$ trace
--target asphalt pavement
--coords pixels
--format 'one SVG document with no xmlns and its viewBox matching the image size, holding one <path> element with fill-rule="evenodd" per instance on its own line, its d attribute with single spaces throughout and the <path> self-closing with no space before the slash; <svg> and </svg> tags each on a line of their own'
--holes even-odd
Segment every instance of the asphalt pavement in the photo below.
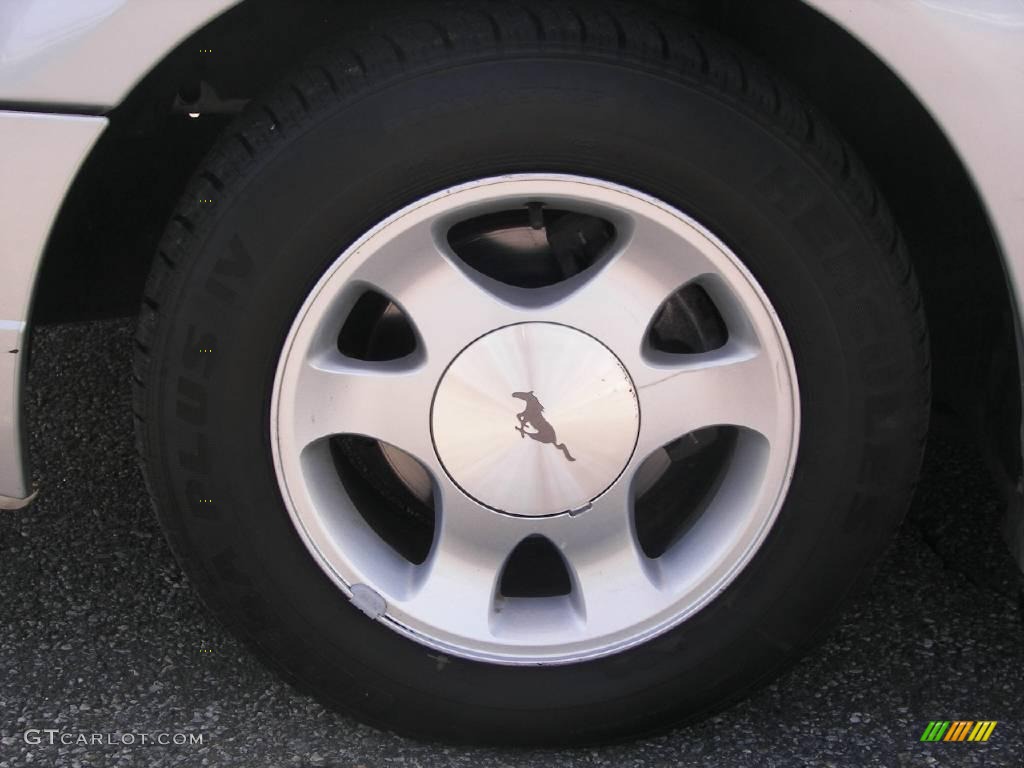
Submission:
<svg viewBox="0 0 1024 768">
<path fill-rule="evenodd" d="M 28 427 L 39 497 L 30 509 L 0 515 L 0 768 L 20 766 L 362 766 L 366 768 L 557 766 L 564 768 L 663 766 L 1024 766 L 1024 624 L 1018 600 L 1019 576 L 998 536 L 1001 509 L 976 453 L 945 428 L 932 442 L 915 505 L 870 589 L 855 601 L 827 641 L 775 683 L 707 721 L 637 742 L 584 750 L 517 751 L 425 745 L 382 733 L 326 710 L 264 669 L 201 607 L 165 544 L 149 505 L 133 448 L 129 385 L 132 324 L 126 320 L 43 327 L 32 344 Z M 987 743 L 920 742 L 921 733 L 932 720 L 998 720 Z"/>
</svg>

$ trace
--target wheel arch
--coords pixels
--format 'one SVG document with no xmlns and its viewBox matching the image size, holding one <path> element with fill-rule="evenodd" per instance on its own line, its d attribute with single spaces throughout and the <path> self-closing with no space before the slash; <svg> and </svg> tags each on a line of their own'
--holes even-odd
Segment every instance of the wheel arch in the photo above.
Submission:
<svg viewBox="0 0 1024 768">
<path fill-rule="evenodd" d="M 1020 406 L 1018 324 L 1007 265 L 992 219 L 960 155 L 938 122 L 914 92 L 878 55 L 821 10 L 833 0 L 780 0 L 769 5 L 752 0 L 688 0 L 683 4 L 662 0 L 634 0 L 634 4 L 683 12 L 754 51 L 795 84 L 854 147 L 885 194 L 906 237 L 922 284 L 933 341 L 935 399 L 940 409 L 960 415 L 982 435 L 1004 490 L 1013 488 L 1020 473 Z M 116 315 L 134 311 L 140 302 L 142 283 L 158 239 L 191 172 L 241 105 L 302 59 L 308 50 L 371 23 L 365 6 L 350 0 L 313 0 L 300 4 L 279 0 L 245 0 L 195 30 L 161 59 L 109 115 L 111 125 L 80 170 L 59 215 L 41 265 L 32 322 Z M 401 0 L 386 4 L 403 12 L 429 13 L 432 0 Z M 897 115 L 899 119 L 879 121 L 879 115 Z"/>
</svg>

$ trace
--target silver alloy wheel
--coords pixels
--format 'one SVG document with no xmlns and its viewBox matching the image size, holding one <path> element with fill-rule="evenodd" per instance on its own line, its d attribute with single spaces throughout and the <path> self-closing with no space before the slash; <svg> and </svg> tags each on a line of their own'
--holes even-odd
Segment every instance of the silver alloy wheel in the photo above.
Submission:
<svg viewBox="0 0 1024 768">
<path fill-rule="evenodd" d="M 272 393 L 271 442 L 278 481 L 294 524 L 320 567 L 358 607 L 395 630 L 437 650 L 467 658 L 505 664 L 558 664 L 615 654 L 679 624 L 719 594 L 749 561 L 769 531 L 785 496 L 796 456 L 799 422 L 797 381 L 790 349 L 779 320 L 753 277 L 725 245 L 689 216 L 640 192 L 596 179 L 554 174 L 521 174 L 484 179 L 444 190 L 407 206 L 371 230 L 335 260 L 303 305 L 284 345 Z M 451 251 L 445 233 L 468 217 L 537 203 L 603 218 L 616 228 L 613 246 L 594 266 L 562 282 L 534 290 L 510 286 L 472 270 Z M 363 518 L 332 465 L 326 442 L 335 435 L 364 435 L 411 456 L 430 480 L 436 519 L 433 543 L 424 563 L 411 563 L 381 539 Z M 682 436 L 712 425 L 733 425 L 739 434 L 726 471 L 698 518 L 658 558 L 647 558 L 639 545 L 632 510 L 638 480 L 659 450 Z M 679 355 L 656 351 L 646 340 L 655 314 L 673 292 L 694 281 L 710 294 L 728 329 L 727 343 L 711 352 Z M 395 302 L 414 328 L 417 349 L 399 360 L 372 362 L 346 358 L 337 347 L 338 331 L 357 299 L 369 288 Z M 498 588 L 503 567 L 517 545 L 532 534 L 547 538 L 562 555 L 573 586 L 568 596 L 505 598 Z"/>
</svg>

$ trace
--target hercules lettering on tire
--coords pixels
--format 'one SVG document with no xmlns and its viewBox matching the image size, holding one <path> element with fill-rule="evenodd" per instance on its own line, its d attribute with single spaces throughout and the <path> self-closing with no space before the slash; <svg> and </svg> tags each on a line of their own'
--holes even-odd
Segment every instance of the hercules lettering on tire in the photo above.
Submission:
<svg viewBox="0 0 1024 768">
<path fill-rule="evenodd" d="M 198 170 L 160 247 L 139 325 L 136 398 L 139 440 L 151 493 L 173 547 L 205 602 L 289 681 L 370 723 L 421 737 L 530 745 L 596 742 L 646 732 L 720 709 L 779 672 L 827 632 L 847 595 L 865 579 L 904 513 L 918 468 L 929 406 L 927 338 L 915 278 L 890 213 L 853 155 L 818 115 L 748 56 L 701 30 L 628 12 L 546 3 L 534 11 L 483 2 L 396 24 L 386 35 L 323 52 L 284 84 L 249 106 Z"/>
</svg>

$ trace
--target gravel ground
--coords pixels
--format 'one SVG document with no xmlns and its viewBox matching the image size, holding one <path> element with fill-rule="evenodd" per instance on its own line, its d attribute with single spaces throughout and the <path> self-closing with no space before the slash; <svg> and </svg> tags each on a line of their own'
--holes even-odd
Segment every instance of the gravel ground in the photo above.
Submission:
<svg viewBox="0 0 1024 768">
<path fill-rule="evenodd" d="M 151 512 L 132 447 L 129 395 L 131 324 L 125 320 L 44 328 L 33 344 L 29 420 L 37 483 L 44 489 L 30 510 L 0 514 L 0 768 L 27 765 L 98 766 L 312 765 L 349 766 L 588 766 L 887 766 L 1024 765 L 1024 628 L 1017 600 L 1018 575 L 996 533 L 1000 509 L 977 458 L 950 436 L 934 438 L 917 502 L 869 592 L 856 601 L 827 642 L 774 684 L 719 716 L 659 737 L 602 749 L 533 752 L 451 748 L 414 743 L 355 723 L 294 692 L 252 659 L 200 606 L 166 546 Z M 984 719 L 1000 721 L 988 744 L 918 742 L 929 719 Z M 57 729 L 67 739 L 97 733 L 114 744 L 74 744 L 25 743 L 28 729 Z M 202 737 L 202 745 L 141 745 L 140 738 L 182 732 Z M 118 743 L 132 733 L 136 744 Z"/>
</svg>

